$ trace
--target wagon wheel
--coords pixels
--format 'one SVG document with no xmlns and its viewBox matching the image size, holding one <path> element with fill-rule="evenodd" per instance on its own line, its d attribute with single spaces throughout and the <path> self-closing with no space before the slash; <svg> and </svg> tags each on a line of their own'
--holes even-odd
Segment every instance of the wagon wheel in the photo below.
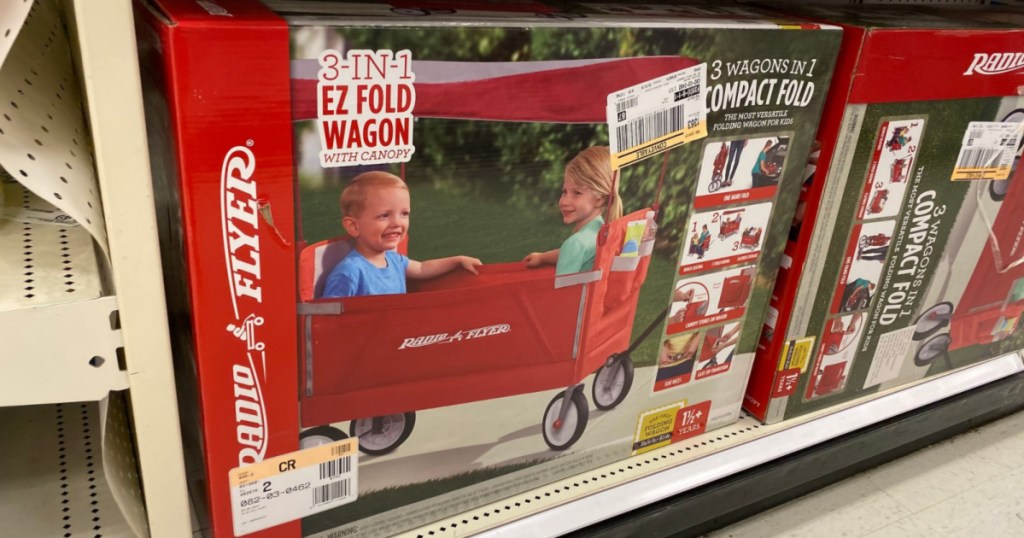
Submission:
<svg viewBox="0 0 1024 538">
<path fill-rule="evenodd" d="M 989 194 L 992 200 L 996 202 L 1000 202 L 1004 199 L 1009 188 L 1010 181 L 1012 181 L 1012 177 L 1004 180 L 996 181 L 995 180 L 989 181 Z M 1017 162 L 1017 158 L 1015 158 L 1015 163 Z"/>
<path fill-rule="evenodd" d="M 920 346 L 914 357 L 914 362 L 916 366 L 923 367 L 930 365 L 937 357 L 944 355 L 947 357 L 947 363 L 949 363 L 948 354 L 948 350 L 952 340 L 949 334 L 945 333 L 933 337 Z"/>
<path fill-rule="evenodd" d="M 596 407 L 601 410 L 612 409 L 621 403 L 629 393 L 634 376 L 634 366 L 628 354 L 614 355 L 596 371 L 592 388 L 592 397 Z"/>
<path fill-rule="evenodd" d="M 913 336 L 913 340 L 918 341 L 925 339 L 949 324 L 955 306 L 950 302 L 941 302 L 934 305 L 922 313 L 915 321 L 915 330 Z"/>
<path fill-rule="evenodd" d="M 318 426 L 306 430 L 300 433 L 300 449 L 306 449 L 346 439 L 350 437 L 339 429 L 331 426 Z"/>
<path fill-rule="evenodd" d="M 406 412 L 370 418 L 359 419 L 351 421 L 349 432 L 352 437 L 359 437 L 359 449 L 368 455 L 381 455 L 389 453 L 402 444 L 409 436 L 415 424 L 415 412 Z"/>
<path fill-rule="evenodd" d="M 589 412 L 587 401 L 581 390 L 575 388 L 571 396 L 571 401 L 564 420 L 559 421 L 558 417 L 566 391 L 561 392 L 552 399 L 544 412 L 542 425 L 542 433 L 545 443 L 553 450 L 561 451 L 569 448 L 580 438 L 587 424 Z"/>
<path fill-rule="evenodd" d="M 714 193 L 722 187 L 723 183 L 721 176 L 714 176 L 708 186 L 708 193 Z"/>
</svg>

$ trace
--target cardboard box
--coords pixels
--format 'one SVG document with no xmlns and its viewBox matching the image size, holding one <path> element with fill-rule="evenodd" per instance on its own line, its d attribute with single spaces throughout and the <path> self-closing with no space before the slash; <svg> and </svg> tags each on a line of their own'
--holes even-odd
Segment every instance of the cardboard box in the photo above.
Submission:
<svg viewBox="0 0 1024 538">
<path fill-rule="evenodd" d="M 776 422 L 931 376 L 1022 347 L 1018 322 L 1023 306 L 1019 242 L 1024 224 L 1019 161 L 1024 115 L 1024 53 L 1019 52 L 1024 30 L 985 11 L 880 8 L 863 13 L 857 8 L 806 8 L 798 12 L 841 24 L 845 33 L 836 72 L 818 133 L 821 148 L 809 176 L 783 261 L 744 406 L 765 422 Z"/>
<path fill-rule="evenodd" d="M 172 312 L 190 329 L 179 331 L 180 382 L 187 391 L 197 377 L 201 413 L 184 426 L 201 432 L 204 475 L 215 535 L 267 530 L 265 534 L 389 535 L 731 423 L 737 419 L 756 341 L 840 38 L 837 29 L 769 20 L 751 9 L 677 8 L 642 15 L 622 5 L 550 7 L 535 3 L 301 4 L 231 0 L 212 2 L 161 0 L 138 5 L 150 126 L 161 193 Z M 369 235 L 420 262 L 464 254 L 484 261 L 475 274 L 459 267 L 433 279 L 413 279 L 427 266 L 409 262 L 408 293 L 324 299 L 325 282 L 354 243 L 338 238 L 363 217 L 342 220 L 338 196 L 356 176 L 370 170 L 406 178 L 413 211 L 392 208 L 370 216 L 398 220 L 397 235 Z M 597 238 L 564 243 L 578 225 L 608 214 L 608 196 L 570 187 L 559 201 L 567 164 L 585 148 L 611 146 L 589 174 L 611 179 L 623 202 L 625 216 L 592 228 Z M 559 263 L 575 245 L 595 259 L 565 272 L 553 265 L 527 269 L 524 258 L 556 249 Z"/>
</svg>

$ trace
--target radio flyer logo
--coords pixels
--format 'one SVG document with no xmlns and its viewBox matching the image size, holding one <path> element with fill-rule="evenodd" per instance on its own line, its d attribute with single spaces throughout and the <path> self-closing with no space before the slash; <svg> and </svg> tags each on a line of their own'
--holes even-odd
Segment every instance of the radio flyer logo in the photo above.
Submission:
<svg viewBox="0 0 1024 538">
<path fill-rule="evenodd" d="M 444 333 L 407 338 L 406 337 L 398 348 L 399 350 L 422 347 L 439 344 L 447 344 L 465 340 L 470 340 L 510 333 L 511 329 L 509 324 L 498 324 L 479 328 L 463 330 L 461 330 L 453 334 Z"/>
<path fill-rule="evenodd" d="M 996 75 L 1008 73 L 1024 68 L 1024 52 L 1003 52 L 1001 53 L 976 53 L 970 65 L 964 73 L 965 77 L 976 74 L 991 75 Z"/>
<path fill-rule="evenodd" d="M 320 53 L 317 92 L 318 129 L 321 144 L 320 163 L 324 168 L 409 162 L 415 150 L 413 143 L 413 111 L 416 99 L 414 83 L 415 76 L 411 69 L 412 57 L 410 50 L 403 50 L 396 53 L 389 50 L 350 50 L 346 57 L 336 50 L 327 50 Z"/>
<path fill-rule="evenodd" d="M 245 359 L 236 361 L 232 366 L 234 408 L 239 466 L 263 461 L 267 451 L 267 416 L 260 377 L 266 377 L 266 357 L 265 344 L 257 337 L 256 328 L 264 324 L 264 318 L 253 312 L 246 313 L 244 307 L 258 308 L 262 302 L 261 266 L 258 216 L 259 206 L 255 179 L 256 159 L 250 147 L 254 144 L 250 139 L 245 146 L 235 146 L 228 151 L 224 159 L 221 174 L 221 218 L 224 255 L 234 319 L 226 325 L 226 330 L 245 344 Z"/>
</svg>

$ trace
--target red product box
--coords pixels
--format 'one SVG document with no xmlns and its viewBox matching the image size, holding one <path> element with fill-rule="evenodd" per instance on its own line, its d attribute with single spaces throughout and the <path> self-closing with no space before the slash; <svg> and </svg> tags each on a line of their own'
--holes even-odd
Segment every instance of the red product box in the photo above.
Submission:
<svg viewBox="0 0 1024 538">
<path fill-rule="evenodd" d="M 798 7 L 795 13 L 842 26 L 844 33 L 835 74 L 817 134 L 820 151 L 813 155 L 785 255 L 793 260 L 776 280 L 771 306 L 778 313 L 764 330 L 745 400 L 745 408 L 764 422 L 775 422 L 883 390 L 891 389 L 1021 347 L 1018 320 L 1023 308 L 1016 238 L 1020 236 L 1020 126 L 1024 116 L 1024 100 L 1018 97 L 1024 84 L 1024 35 L 1019 16 L 992 10 L 939 10 L 880 7 L 869 12 L 843 7 Z"/>
<path fill-rule="evenodd" d="M 392 535 L 612 462 L 722 427 L 736 420 L 771 289 L 840 38 L 836 27 L 787 22 L 749 8 L 550 6 L 532 2 L 292 2 L 284 0 L 140 0 L 136 5 L 151 143 L 182 402 L 198 404 L 183 412 L 185 432 L 215 536 Z M 786 51 L 785 57 L 764 57 L 765 47 Z"/>
</svg>

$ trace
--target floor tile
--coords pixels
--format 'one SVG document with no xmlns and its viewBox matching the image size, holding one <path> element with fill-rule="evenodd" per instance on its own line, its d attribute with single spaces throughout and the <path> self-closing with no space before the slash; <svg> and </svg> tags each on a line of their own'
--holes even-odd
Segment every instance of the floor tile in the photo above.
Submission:
<svg viewBox="0 0 1024 538">
<path fill-rule="evenodd" d="M 844 537 L 860 537 L 906 517 L 911 513 L 867 480 L 848 480 L 803 497 L 798 502 L 792 502 L 708 535 L 713 538 L 759 538 L 767 536 L 784 536 L 797 538 Z"/>
<path fill-rule="evenodd" d="M 873 538 L 962 537 L 1024 537 L 1024 411 L 940 443 L 709 534 L 708 538 L 829 537 Z"/>
</svg>

